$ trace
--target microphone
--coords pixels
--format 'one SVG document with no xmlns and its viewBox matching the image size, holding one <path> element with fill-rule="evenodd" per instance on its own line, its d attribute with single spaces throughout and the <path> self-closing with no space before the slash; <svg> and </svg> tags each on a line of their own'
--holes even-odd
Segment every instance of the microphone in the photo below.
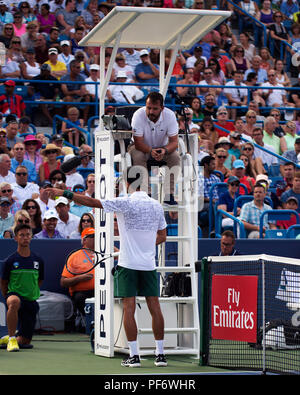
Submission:
<svg viewBox="0 0 300 395">
<path fill-rule="evenodd" d="M 93 156 L 90 154 L 86 155 L 80 156 L 75 156 L 69 159 L 61 164 L 60 169 L 63 173 L 67 173 L 71 171 L 81 165 L 81 163 L 82 159 L 88 157 Z"/>
</svg>

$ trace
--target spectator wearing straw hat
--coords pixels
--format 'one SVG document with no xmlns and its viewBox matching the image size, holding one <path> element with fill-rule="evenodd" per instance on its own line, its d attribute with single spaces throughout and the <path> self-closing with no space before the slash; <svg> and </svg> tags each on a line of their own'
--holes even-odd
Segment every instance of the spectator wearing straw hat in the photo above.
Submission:
<svg viewBox="0 0 300 395">
<path fill-rule="evenodd" d="M 39 171 L 39 176 L 40 182 L 42 182 L 49 179 L 51 172 L 60 168 L 60 162 L 61 161 L 57 160 L 57 156 L 61 155 L 62 153 L 61 149 L 56 145 L 52 143 L 50 143 L 41 151 L 41 155 L 44 156 L 45 160 L 40 166 Z"/>
</svg>

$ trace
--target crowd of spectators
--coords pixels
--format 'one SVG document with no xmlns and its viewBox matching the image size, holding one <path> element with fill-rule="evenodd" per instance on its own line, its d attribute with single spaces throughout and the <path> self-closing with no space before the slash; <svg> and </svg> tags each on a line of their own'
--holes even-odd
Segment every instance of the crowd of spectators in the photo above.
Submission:
<svg viewBox="0 0 300 395">
<path fill-rule="evenodd" d="M 79 237 L 81 227 L 93 217 L 89 209 L 65 201 L 55 202 L 47 197 L 46 186 L 59 184 L 71 190 L 92 195 L 94 191 L 93 160 L 87 156 L 80 165 L 92 170 L 87 179 L 75 169 L 67 175 L 60 171 L 60 163 L 76 154 L 83 155 L 93 152 L 81 130 L 86 126 L 99 96 L 99 78 L 100 72 L 99 61 L 100 49 L 96 47 L 81 47 L 79 42 L 115 5 L 203 9 L 219 8 L 232 10 L 232 16 L 210 32 L 188 50 L 179 52 L 172 73 L 172 99 L 165 104 L 176 105 L 179 130 L 189 127 L 189 133 L 197 133 L 199 142 L 198 163 L 204 167 L 204 174 L 199 176 L 199 190 L 204 193 L 204 208 L 199 214 L 199 225 L 205 229 L 208 220 L 207 213 L 210 199 L 209 188 L 215 183 L 222 181 L 244 184 L 246 191 L 239 187 L 236 193 L 253 194 L 259 176 L 266 175 L 265 194 L 273 197 L 272 207 L 286 208 L 286 191 L 298 198 L 296 165 L 300 151 L 300 113 L 299 90 L 286 90 L 300 85 L 300 68 L 291 61 L 300 38 L 299 3 L 293 0 L 235 1 L 237 8 L 225 1 L 198 0 L 172 1 L 167 0 L 106 2 L 95 0 L 77 0 L 26 1 L 11 3 L 0 0 L 0 41 L 6 48 L 5 60 L 0 69 L 0 77 L 3 81 L 0 97 L 0 194 L 1 200 L 0 231 L 1 237 L 11 237 L 17 214 L 31 223 L 35 237 Z M 113 113 L 118 105 L 142 103 L 149 91 L 156 88 L 146 83 L 158 83 L 160 64 L 159 50 L 120 48 L 116 57 L 106 96 L 106 112 Z M 55 113 L 66 118 L 59 126 L 58 134 L 49 139 L 37 130 L 42 125 L 52 125 Z M 261 26 L 250 15 L 267 27 L 267 45 L 262 40 Z M 111 55 L 112 48 L 106 48 L 104 64 L 107 68 Z M 166 51 L 165 68 L 167 72 L 172 51 Z M 293 167 L 293 177 L 286 178 L 285 170 Z M 218 204 L 219 194 L 215 189 L 213 196 L 214 203 Z M 26 88 L 26 96 L 17 92 L 20 87 Z M 182 103 L 184 103 L 187 123 L 182 115 Z M 272 176 L 277 176 L 278 185 L 274 187 Z M 129 81 L 145 85 L 126 85 Z M 279 159 L 280 154 L 290 162 Z M 36 132 L 29 128 L 34 124 Z M 226 208 L 232 212 L 230 205 Z"/>
</svg>

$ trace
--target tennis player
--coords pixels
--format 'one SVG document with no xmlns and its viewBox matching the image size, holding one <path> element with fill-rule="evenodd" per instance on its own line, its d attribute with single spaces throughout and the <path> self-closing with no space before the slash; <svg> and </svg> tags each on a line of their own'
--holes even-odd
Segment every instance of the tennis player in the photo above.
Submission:
<svg viewBox="0 0 300 395">
<path fill-rule="evenodd" d="M 156 246 L 166 240 L 166 225 L 163 209 L 159 202 L 151 198 L 144 192 L 134 188 L 139 182 L 140 174 L 130 167 L 127 171 L 127 182 L 128 196 L 115 198 L 101 201 L 87 196 L 53 188 L 49 189 L 49 193 L 52 197 L 63 196 L 85 206 L 99 208 L 103 208 L 105 212 L 116 212 L 120 237 L 120 252 L 117 270 L 114 275 L 115 297 L 123 298 L 124 320 L 124 327 L 128 342 L 130 355 L 122 361 L 122 366 L 131 367 L 141 367 L 137 337 L 137 325 L 135 320 L 136 296 L 145 296 L 148 308 L 152 317 L 152 325 L 156 346 L 156 357 L 154 362 L 156 366 L 167 366 L 167 361 L 164 352 L 164 321 L 159 302 L 159 291 L 155 260 Z"/>
</svg>

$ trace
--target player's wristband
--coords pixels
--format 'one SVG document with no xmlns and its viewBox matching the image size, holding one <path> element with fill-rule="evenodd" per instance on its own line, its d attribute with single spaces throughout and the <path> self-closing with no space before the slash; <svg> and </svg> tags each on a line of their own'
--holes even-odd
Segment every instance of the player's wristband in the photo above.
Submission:
<svg viewBox="0 0 300 395">
<path fill-rule="evenodd" d="M 67 198 L 68 200 L 72 200 L 74 195 L 73 192 L 66 190 L 64 190 L 63 195 L 63 197 Z"/>
<path fill-rule="evenodd" d="M 169 153 L 167 148 L 164 147 L 165 151 L 165 155 L 169 155 L 167 154 Z"/>
</svg>

